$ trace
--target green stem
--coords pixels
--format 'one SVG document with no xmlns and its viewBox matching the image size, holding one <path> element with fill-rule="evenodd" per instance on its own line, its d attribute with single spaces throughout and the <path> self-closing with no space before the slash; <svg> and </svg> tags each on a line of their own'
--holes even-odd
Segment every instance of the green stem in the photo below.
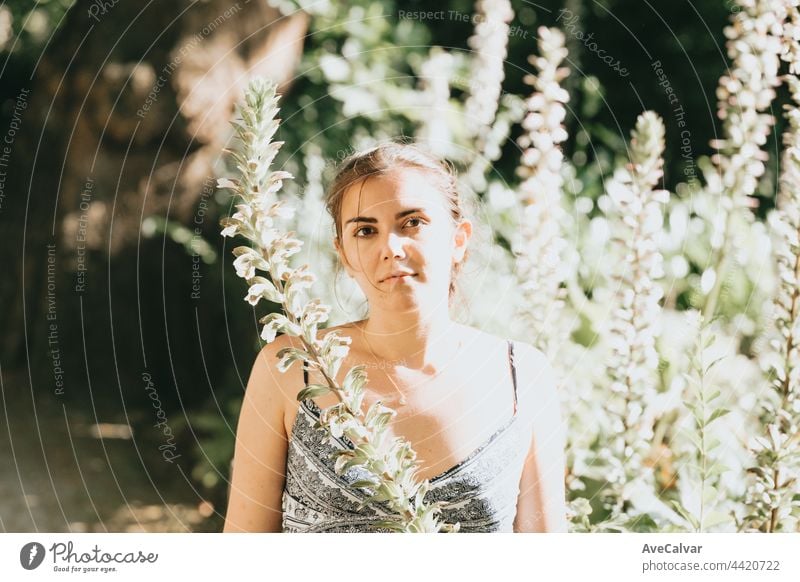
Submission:
<svg viewBox="0 0 800 582">
<path fill-rule="evenodd" d="M 791 387 L 789 379 L 791 367 L 791 354 L 795 347 L 794 342 L 794 336 L 791 332 L 787 339 L 787 343 L 785 355 L 784 377 L 781 393 L 782 400 L 781 405 L 782 410 L 787 408 L 787 403 Z M 795 288 L 792 293 L 791 305 L 789 317 L 789 321 L 793 322 L 797 321 L 798 313 L 798 299 L 800 292 Z M 796 277 L 800 276 L 800 253 L 795 254 L 795 264 L 794 273 Z"/>
<path fill-rule="evenodd" d="M 705 507 L 705 488 L 707 477 L 707 456 L 705 446 L 705 438 L 706 432 L 705 427 L 706 407 L 704 378 L 705 378 L 703 363 L 703 347 L 701 346 L 699 358 L 700 364 L 700 402 L 701 406 L 700 435 L 701 478 L 700 497 L 700 510 L 698 528 L 698 532 L 702 533 Z"/>
<path fill-rule="evenodd" d="M 334 378 L 330 377 L 321 364 L 321 357 L 315 346 L 310 343 L 302 335 L 298 337 L 306 350 L 318 364 L 318 369 L 324 378 L 326 382 L 338 399 L 347 406 L 343 396 L 343 390 L 339 387 Z M 415 519 L 414 513 L 408 507 L 408 502 L 398 512 L 406 525 Z M 299 324 L 299 320 L 293 314 L 286 303 L 282 301 L 281 305 L 288 318 L 292 323 Z M 271 273 L 273 281 L 279 293 L 283 294 L 285 288 L 280 278 Z M 382 476 L 386 482 L 388 481 L 399 486 L 399 483 L 395 475 L 384 472 Z M 348 411 L 352 414 L 357 417 L 362 415 L 362 411 L 353 411 L 348 407 Z M 262 255 L 268 262 L 270 258 L 262 249 Z M 369 444 L 369 439 L 363 439 Z"/>
<path fill-rule="evenodd" d="M 735 208 L 727 211 L 723 231 L 723 240 L 714 266 L 714 270 L 716 277 L 714 285 L 708 295 L 702 312 L 705 320 L 710 321 L 714 317 L 717 305 L 724 281 L 726 277 L 729 263 L 729 256 L 730 234 Z"/>
<path fill-rule="evenodd" d="M 772 507 L 770 513 L 770 520 L 768 526 L 767 533 L 773 533 L 776 531 L 778 520 L 778 507 Z M 778 468 L 773 469 L 773 490 L 778 491 L 779 487 L 778 483 L 780 478 L 780 473 Z"/>
</svg>

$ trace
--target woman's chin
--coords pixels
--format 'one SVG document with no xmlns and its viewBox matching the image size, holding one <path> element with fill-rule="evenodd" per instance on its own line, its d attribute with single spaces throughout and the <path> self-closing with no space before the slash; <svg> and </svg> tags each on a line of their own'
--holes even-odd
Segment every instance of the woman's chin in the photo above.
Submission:
<svg viewBox="0 0 800 582">
<path fill-rule="evenodd" d="M 397 292 L 386 294 L 376 300 L 382 311 L 395 313 L 400 316 L 406 316 L 414 314 L 428 314 L 432 311 L 436 311 L 440 309 L 448 310 L 448 304 L 447 297 L 435 296 L 424 296 L 411 292 L 402 292 L 398 290 Z"/>
<path fill-rule="evenodd" d="M 370 299 L 369 304 L 379 306 L 382 310 L 404 312 L 419 310 L 422 303 L 417 295 L 411 290 L 406 288 L 392 290 L 383 293 Z"/>
</svg>

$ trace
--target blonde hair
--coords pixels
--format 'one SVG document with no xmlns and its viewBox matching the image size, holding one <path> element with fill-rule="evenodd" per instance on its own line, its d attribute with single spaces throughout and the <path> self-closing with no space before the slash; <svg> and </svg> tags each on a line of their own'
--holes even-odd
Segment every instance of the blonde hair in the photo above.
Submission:
<svg viewBox="0 0 800 582">
<path fill-rule="evenodd" d="M 459 191 L 456 174 L 451 164 L 436 157 L 415 144 L 411 143 L 386 142 L 364 151 L 353 154 L 343 160 L 326 194 L 326 209 L 334 221 L 336 240 L 341 240 L 342 233 L 341 212 L 344 195 L 348 188 L 360 181 L 370 177 L 385 175 L 404 169 L 416 170 L 431 178 L 433 184 L 443 197 L 454 223 L 459 224 L 465 216 Z M 449 299 L 451 303 L 457 291 L 456 280 L 463 263 L 468 258 L 466 253 L 463 260 L 454 265 L 452 270 L 449 291 Z"/>
</svg>

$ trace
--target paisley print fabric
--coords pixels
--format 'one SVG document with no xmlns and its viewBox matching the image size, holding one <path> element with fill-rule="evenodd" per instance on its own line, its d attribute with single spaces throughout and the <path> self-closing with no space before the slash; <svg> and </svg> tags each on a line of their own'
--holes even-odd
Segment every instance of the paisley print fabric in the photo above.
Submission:
<svg viewBox="0 0 800 582">
<path fill-rule="evenodd" d="M 330 437 L 325 430 L 313 428 L 320 415 L 320 408 L 311 400 L 304 400 L 299 406 L 288 448 L 285 484 L 282 501 L 284 532 L 377 532 L 388 531 L 374 524 L 392 515 L 385 503 L 370 503 L 359 509 L 367 494 L 348 485 L 362 478 L 361 469 L 353 467 L 340 476 L 334 472 L 335 451 L 353 449 L 353 444 L 344 436 L 337 439 Z M 460 522 L 460 532 L 511 532 L 516 512 L 516 505 L 524 460 L 528 451 L 530 434 L 524 428 L 516 408 L 517 396 L 516 372 L 513 360 L 513 343 L 509 341 L 509 359 L 514 391 L 514 414 L 468 457 L 446 471 L 430 479 L 431 487 L 425 497 L 425 502 L 443 501 L 442 519 L 449 523 Z"/>
</svg>

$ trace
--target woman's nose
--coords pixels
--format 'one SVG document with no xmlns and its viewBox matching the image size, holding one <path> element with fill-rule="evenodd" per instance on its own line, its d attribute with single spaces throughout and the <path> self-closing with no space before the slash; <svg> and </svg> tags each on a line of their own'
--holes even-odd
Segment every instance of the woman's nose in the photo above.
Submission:
<svg viewBox="0 0 800 582">
<path fill-rule="evenodd" d="M 383 258 L 385 260 L 395 258 L 405 258 L 404 240 L 403 237 L 399 236 L 395 233 L 389 233 L 384 249 Z"/>
</svg>

